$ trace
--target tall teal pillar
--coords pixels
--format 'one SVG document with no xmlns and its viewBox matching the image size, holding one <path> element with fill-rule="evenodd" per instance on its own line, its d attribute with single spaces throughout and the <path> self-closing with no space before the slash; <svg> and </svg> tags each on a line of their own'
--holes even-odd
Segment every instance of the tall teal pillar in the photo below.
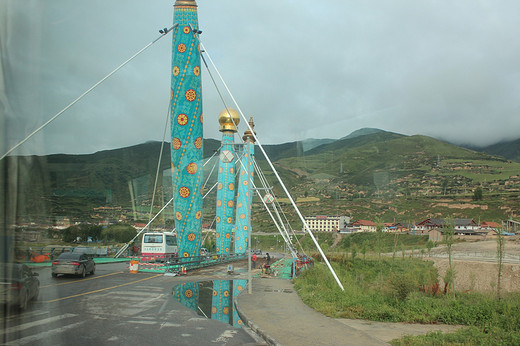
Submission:
<svg viewBox="0 0 520 346">
<path fill-rule="evenodd" d="M 199 296 L 199 283 L 197 282 L 193 283 L 189 282 L 190 283 L 185 283 L 175 286 L 174 289 L 173 294 L 176 299 L 184 305 L 193 310 L 197 311 Z"/>
<path fill-rule="evenodd" d="M 234 252 L 237 254 L 243 254 L 247 252 L 249 234 L 251 231 L 251 218 L 252 190 L 254 174 L 253 155 L 254 157 L 254 146 L 255 140 L 250 130 L 249 129 L 245 131 L 243 138 L 244 142 L 244 150 L 239 167 L 240 167 L 239 181 L 237 189 L 236 223 L 235 236 L 235 245 Z M 251 116 L 249 123 L 252 130 L 254 127 L 253 118 Z"/>
<path fill-rule="evenodd" d="M 236 126 L 240 120 L 238 112 L 233 109 L 225 109 L 219 115 L 220 130 L 222 133 L 222 141 L 219 158 L 216 210 L 216 250 L 217 254 L 229 255 L 231 252 L 231 240 L 234 223 L 235 178 L 235 160 L 236 155 L 234 151 L 234 134 L 237 130 Z"/>
<path fill-rule="evenodd" d="M 195 0 L 177 0 L 174 6 L 174 24 L 178 24 L 173 31 L 171 82 L 170 120 L 171 126 L 171 157 L 175 223 L 178 239 L 179 256 L 187 257 L 192 256 L 198 256 L 201 244 L 202 216 L 202 197 L 203 175 L 202 169 L 203 149 L 203 121 L 201 83 L 200 52 L 198 38 L 198 24 L 197 5 Z"/>
<path fill-rule="evenodd" d="M 213 280 L 213 291 L 212 302 L 211 319 L 218 320 L 230 324 L 232 313 L 231 305 L 232 297 L 232 292 L 230 288 L 230 280 Z"/>
<path fill-rule="evenodd" d="M 243 326 L 243 322 L 238 313 L 234 303 L 236 301 L 236 297 L 246 288 L 247 284 L 247 280 L 243 279 L 244 280 L 233 280 L 233 297 L 231 301 L 233 305 L 233 326 L 236 328 L 240 328 Z"/>
</svg>

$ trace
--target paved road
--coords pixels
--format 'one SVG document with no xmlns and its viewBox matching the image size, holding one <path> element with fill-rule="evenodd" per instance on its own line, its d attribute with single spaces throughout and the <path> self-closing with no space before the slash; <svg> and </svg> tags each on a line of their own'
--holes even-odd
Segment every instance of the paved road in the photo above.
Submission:
<svg viewBox="0 0 520 346">
<path fill-rule="evenodd" d="M 41 287 L 39 299 L 24 312 L 20 312 L 10 309 L 1 320 L 2 328 L 0 332 L 2 344 L 15 345 L 150 345 L 154 344 L 197 345 L 237 345 L 254 344 L 255 340 L 242 329 L 235 329 L 231 325 L 202 317 L 178 302 L 172 295 L 173 288 L 176 284 L 194 279 L 196 277 L 167 277 L 160 274 L 144 273 L 130 274 L 126 263 L 96 265 L 96 274 L 82 279 L 71 277 L 51 278 L 50 268 L 39 268 Z M 199 275 L 198 280 L 204 279 Z"/>
</svg>

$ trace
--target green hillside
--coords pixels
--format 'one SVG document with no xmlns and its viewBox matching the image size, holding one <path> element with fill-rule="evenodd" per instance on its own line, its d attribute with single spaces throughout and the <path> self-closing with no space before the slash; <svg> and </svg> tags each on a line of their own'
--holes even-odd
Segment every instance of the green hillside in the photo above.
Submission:
<svg viewBox="0 0 520 346">
<path fill-rule="evenodd" d="M 430 217 L 469 217 L 497 221 L 516 214 L 520 207 L 520 163 L 463 148 L 424 136 L 409 136 L 378 130 L 344 138 L 333 142 L 316 140 L 309 142 L 315 148 L 305 151 L 305 141 L 266 146 L 266 150 L 285 184 L 304 215 L 350 215 L 357 219 L 415 221 Z M 54 218 L 67 216 L 75 220 L 87 220 L 93 217 L 108 217 L 92 210 L 101 207 L 121 207 L 127 219 L 144 218 L 149 212 L 161 142 L 150 142 L 130 147 L 110 150 L 88 155 L 59 155 L 20 157 L 10 157 L 4 162 L 19 172 L 17 206 L 20 220 L 33 221 L 50 216 Z M 160 208 L 171 196 L 170 147 L 166 143 L 163 150 L 154 209 Z M 257 148 L 256 153 L 257 162 L 282 204 L 289 202 L 275 176 Z M 256 196 L 253 224 L 258 230 L 274 230 L 274 225 Z M 205 199 L 204 218 L 209 224 L 213 221 L 215 196 L 214 191 Z M 212 168 L 218 160 L 214 158 L 205 168 L 206 191 L 210 190 L 216 179 L 216 171 Z M 219 140 L 207 139 L 204 143 L 204 157 L 209 158 L 220 148 Z M 287 207 L 287 217 L 295 229 L 300 227 L 297 215 Z M 482 189 L 482 199 L 473 200 L 476 188 Z M 114 213 L 108 216 L 116 219 L 122 216 Z M 166 215 L 160 222 L 171 222 Z M 260 185 L 257 173 L 256 184 Z"/>
<path fill-rule="evenodd" d="M 515 140 L 503 142 L 479 149 L 477 150 L 493 155 L 501 156 L 507 159 L 515 161 L 520 162 L 520 139 Z"/>
<path fill-rule="evenodd" d="M 466 149 L 424 136 L 404 136 L 381 132 L 361 137 L 337 141 L 325 150 L 323 146 L 314 150 L 314 154 L 302 157 L 279 160 L 276 165 L 283 179 L 291 182 L 291 195 L 296 199 L 304 215 L 351 215 L 356 219 L 368 219 L 381 222 L 397 220 L 405 222 L 419 221 L 428 217 L 468 217 L 478 219 L 499 221 L 517 213 L 520 206 L 518 197 L 520 193 L 520 163 L 508 161 L 502 158 Z M 478 187 L 483 190 L 483 200 L 474 200 L 474 192 Z M 283 196 L 283 192 L 275 184 L 277 195 Z M 313 202 L 305 202 L 305 197 L 314 197 Z M 297 222 L 296 216 L 289 212 L 293 221 Z"/>
</svg>

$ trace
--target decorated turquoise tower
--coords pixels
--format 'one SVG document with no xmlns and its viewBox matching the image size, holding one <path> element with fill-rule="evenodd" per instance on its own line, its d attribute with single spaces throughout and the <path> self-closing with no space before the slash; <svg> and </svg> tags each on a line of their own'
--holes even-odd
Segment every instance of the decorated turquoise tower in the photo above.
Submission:
<svg viewBox="0 0 520 346">
<path fill-rule="evenodd" d="M 216 210 L 216 250 L 217 254 L 229 255 L 231 252 L 231 240 L 234 223 L 235 178 L 235 153 L 233 148 L 234 144 L 234 135 L 237 131 L 236 125 L 239 123 L 240 117 L 236 110 L 228 108 L 222 111 L 219 115 L 220 130 L 222 133 L 222 139 L 219 159 Z"/>
<path fill-rule="evenodd" d="M 246 253 L 248 243 L 249 235 L 251 231 L 251 217 L 252 191 L 254 172 L 253 160 L 255 140 L 251 130 L 247 129 L 244 133 L 243 139 L 244 143 L 243 155 L 240 160 L 240 170 L 237 197 L 236 216 L 235 245 L 234 252 L 237 254 L 242 254 Z M 253 130 L 254 124 L 252 116 L 249 121 L 249 127 Z"/>
<path fill-rule="evenodd" d="M 174 6 L 174 24 L 172 50 L 170 117 L 171 129 L 171 157 L 175 223 L 178 239 L 179 257 L 198 256 L 201 244 L 202 216 L 202 196 L 203 174 L 202 170 L 203 148 L 203 124 L 200 57 L 197 5 L 195 0 L 177 0 Z"/>
</svg>

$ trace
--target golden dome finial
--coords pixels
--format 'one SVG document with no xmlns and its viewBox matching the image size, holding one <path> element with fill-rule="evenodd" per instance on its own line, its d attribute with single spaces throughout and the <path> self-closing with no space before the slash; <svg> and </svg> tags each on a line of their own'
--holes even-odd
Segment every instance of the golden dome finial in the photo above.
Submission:
<svg viewBox="0 0 520 346">
<path fill-rule="evenodd" d="M 235 109 L 229 108 L 226 109 L 220 112 L 218 120 L 219 120 L 220 126 L 220 131 L 223 132 L 227 131 L 235 133 L 238 131 L 236 126 L 238 125 L 240 121 L 240 117 L 238 112 Z"/>
<path fill-rule="evenodd" d="M 251 141 L 249 142 L 255 143 L 255 139 L 250 129 L 248 128 L 244 133 L 243 139 L 245 143 L 246 142 L 249 140 Z M 253 118 L 251 115 L 249 122 L 249 126 L 252 130 L 253 128 L 254 130 L 254 125 Z M 253 131 L 256 136 L 256 132 L 253 130 Z"/>
<path fill-rule="evenodd" d="M 197 7 L 197 4 L 195 0 L 176 0 L 174 6 L 193 6 Z"/>
</svg>

